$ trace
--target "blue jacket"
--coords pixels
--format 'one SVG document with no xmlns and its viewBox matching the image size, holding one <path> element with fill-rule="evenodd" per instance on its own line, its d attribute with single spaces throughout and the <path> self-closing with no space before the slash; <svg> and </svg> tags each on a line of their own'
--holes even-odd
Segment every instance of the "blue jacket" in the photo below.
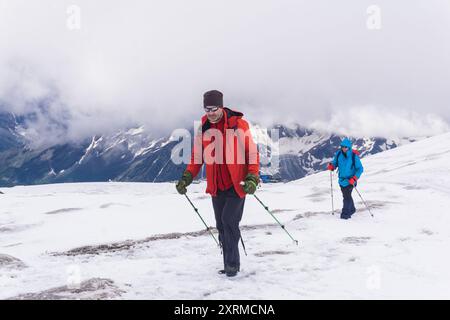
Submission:
<svg viewBox="0 0 450 320">
<path fill-rule="evenodd" d="M 343 188 L 349 185 L 348 179 L 355 176 L 359 179 L 363 171 L 363 167 L 359 157 L 356 153 L 354 156 L 355 160 L 354 168 L 352 164 L 353 163 L 352 156 L 353 151 L 350 146 L 349 150 L 347 152 L 345 156 L 341 149 L 337 151 L 331 163 L 332 163 L 334 167 L 339 169 L 339 183 Z"/>
</svg>

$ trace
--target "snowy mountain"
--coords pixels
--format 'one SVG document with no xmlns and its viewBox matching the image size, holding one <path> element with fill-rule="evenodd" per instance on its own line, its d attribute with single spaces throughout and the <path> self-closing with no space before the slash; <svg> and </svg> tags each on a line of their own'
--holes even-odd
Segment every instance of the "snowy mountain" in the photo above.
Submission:
<svg viewBox="0 0 450 320">
<path fill-rule="evenodd" d="M 298 125 L 290 127 L 279 125 L 269 129 L 263 129 L 256 125 L 252 129 L 253 135 L 258 143 L 262 157 L 271 153 L 266 150 L 276 149 L 280 155 L 279 158 L 279 168 L 275 171 L 270 170 L 269 166 L 263 166 L 261 170 L 262 174 L 267 174 L 274 177 L 278 180 L 287 181 L 298 179 L 310 174 L 323 170 L 332 159 L 342 140 L 343 136 L 315 131 L 310 129 L 303 128 Z M 405 138 L 401 139 L 375 138 L 363 138 L 353 137 L 354 144 L 354 148 L 360 152 L 362 157 L 391 149 L 403 144 L 409 143 L 417 139 L 411 139 Z M 278 129 L 278 139 L 272 138 L 270 129 Z M 274 141 L 278 141 L 278 145 L 274 146 Z"/>
<path fill-rule="evenodd" d="M 241 271 L 237 277 L 228 279 L 217 274 L 222 262 L 219 250 L 184 197 L 177 194 L 172 183 L 88 183 L 23 186 L 3 189 L 0 225 L 0 298 L 35 299 L 125 299 L 308 299 L 325 298 L 338 299 L 450 298 L 450 260 L 446 254 L 450 249 L 450 218 L 447 209 L 450 204 L 450 132 L 366 157 L 362 160 L 365 170 L 358 187 L 375 217 L 370 216 L 358 196 L 354 194 L 357 212 L 351 220 L 341 220 L 331 214 L 329 172 L 316 173 L 290 183 L 263 184 L 257 193 L 300 244 L 296 247 L 254 198 L 248 196 L 241 226 L 249 256 L 242 255 Z M 204 194 L 205 182 L 190 186 L 188 193 L 209 225 L 213 225 L 214 217 L 209 196 Z M 337 208 L 342 200 L 335 186 L 334 194 Z"/>
<path fill-rule="evenodd" d="M 170 160 L 171 151 L 176 142 L 170 140 L 170 137 L 154 137 L 142 127 L 121 130 L 114 134 L 94 136 L 89 139 L 75 143 L 56 144 L 49 147 L 33 148 L 27 141 L 20 123 L 15 122 L 13 116 L 4 113 L 0 115 L 0 148 L 0 160 L 2 160 L 2 166 L 0 170 L 0 185 L 6 186 L 66 182 L 113 181 L 145 181 L 156 182 L 173 180 L 181 175 L 183 168 L 174 165 Z"/>
<path fill-rule="evenodd" d="M 2 165 L 0 172 L 0 186 L 7 186 L 67 182 L 97 182 L 106 181 L 159 182 L 172 181 L 179 178 L 185 167 L 184 165 L 175 165 L 170 159 L 173 147 L 178 143 L 169 136 L 156 136 L 149 130 L 143 126 L 121 130 L 113 134 L 93 136 L 89 139 L 75 143 L 56 144 L 49 147 L 33 148 L 27 142 L 27 136 L 23 134 L 23 124 L 28 117 L 17 118 L 10 113 L 2 113 L 0 117 L 0 158 Z M 342 136 L 322 133 L 296 126 L 290 127 L 279 125 L 266 129 L 254 124 L 252 131 L 261 153 L 261 158 L 265 159 L 276 151 L 280 153 L 278 166 L 271 166 L 265 162 L 261 167 L 261 174 L 271 180 L 280 181 L 291 181 L 324 169 L 339 146 Z M 393 148 L 401 144 L 408 143 L 415 139 L 355 138 L 355 145 L 364 156 Z M 271 129 L 279 129 L 279 139 L 272 138 Z"/>
</svg>

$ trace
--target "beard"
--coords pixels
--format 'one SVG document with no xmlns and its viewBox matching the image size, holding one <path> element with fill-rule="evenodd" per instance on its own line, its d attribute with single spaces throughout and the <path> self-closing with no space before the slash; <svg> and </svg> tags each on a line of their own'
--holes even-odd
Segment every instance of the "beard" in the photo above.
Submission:
<svg viewBox="0 0 450 320">
<path fill-rule="evenodd" d="M 212 123 L 216 123 L 220 121 L 222 119 L 223 113 L 221 112 L 217 115 L 211 115 L 211 116 L 209 115 L 207 116 L 209 121 Z"/>
</svg>

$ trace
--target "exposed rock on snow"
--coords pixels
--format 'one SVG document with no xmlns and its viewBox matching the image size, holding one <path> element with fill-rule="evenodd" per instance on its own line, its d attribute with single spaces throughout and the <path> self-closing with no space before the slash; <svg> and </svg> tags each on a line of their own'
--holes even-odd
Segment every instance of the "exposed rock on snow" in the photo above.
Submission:
<svg viewBox="0 0 450 320">
<path fill-rule="evenodd" d="M 266 251 L 255 253 L 255 256 L 260 257 L 262 257 L 270 255 L 284 255 L 291 254 L 292 252 L 280 250 L 274 250 L 272 251 Z"/>
<path fill-rule="evenodd" d="M 106 209 L 113 206 L 125 207 L 129 207 L 128 205 L 120 203 L 107 203 L 100 205 L 101 210 L 102 209 Z"/>
<path fill-rule="evenodd" d="M 209 231 L 205 230 L 200 230 L 202 231 L 179 233 L 173 233 L 154 235 L 144 239 L 134 240 L 127 240 L 119 242 L 104 244 L 85 246 L 76 248 L 63 252 L 54 252 L 50 255 L 57 256 L 67 256 L 90 255 L 97 255 L 105 253 L 111 253 L 121 251 L 127 251 L 154 241 L 179 239 L 183 237 L 190 237 L 209 236 Z M 247 231 L 261 229 L 278 227 L 278 224 L 262 224 L 258 225 L 244 225 L 239 228 L 243 231 Z M 217 228 L 210 227 L 211 231 L 217 233 Z"/>
<path fill-rule="evenodd" d="M 61 300 L 74 299 L 87 300 L 110 299 L 119 297 L 125 292 L 115 285 L 114 281 L 110 279 L 96 278 L 92 278 L 82 282 L 78 285 L 68 286 L 69 285 L 54 288 L 43 291 L 42 292 L 22 294 L 15 297 L 10 298 L 10 300 Z"/>
<path fill-rule="evenodd" d="M 19 259 L 9 255 L 5 254 L 0 254 L 0 269 L 6 268 L 11 269 L 21 269 L 26 268 L 26 264 Z"/>
<path fill-rule="evenodd" d="M 296 215 L 293 220 L 298 220 L 298 219 L 314 217 L 320 215 L 331 215 L 331 211 L 319 212 L 313 212 L 307 211 L 309 212 L 304 212 L 306 213 Z M 336 212 L 335 213 L 336 215 Z"/>
<path fill-rule="evenodd" d="M 353 237 L 346 237 L 341 240 L 342 243 L 353 244 L 358 245 L 362 245 L 367 243 L 371 238 L 372 237 L 355 237 L 351 236 Z"/>
<path fill-rule="evenodd" d="M 10 223 L 0 226 L 0 233 L 18 232 L 23 231 L 29 229 L 38 225 L 39 224 L 21 224 Z"/>
<path fill-rule="evenodd" d="M 77 211 L 84 210 L 81 208 L 64 208 L 55 210 L 49 211 L 44 213 L 49 215 L 54 214 L 58 214 Z"/>
<path fill-rule="evenodd" d="M 137 246 L 142 245 L 154 241 L 162 240 L 177 239 L 188 236 L 192 237 L 196 237 L 204 235 L 209 232 L 206 229 L 201 231 L 182 233 L 173 233 L 157 235 L 138 240 L 127 240 L 113 243 L 96 245 L 79 247 L 80 248 L 75 248 L 65 252 L 60 252 L 52 253 L 52 255 L 57 256 L 64 255 L 68 256 L 87 255 L 96 255 L 104 253 L 110 253 L 119 251 L 130 250 Z"/>
</svg>

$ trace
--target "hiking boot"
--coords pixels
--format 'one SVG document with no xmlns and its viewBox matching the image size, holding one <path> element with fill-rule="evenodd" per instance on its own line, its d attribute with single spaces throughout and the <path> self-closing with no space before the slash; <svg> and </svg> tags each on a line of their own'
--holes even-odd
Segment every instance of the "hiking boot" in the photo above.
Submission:
<svg viewBox="0 0 450 320">
<path fill-rule="evenodd" d="M 225 273 L 227 277 L 232 277 L 236 276 L 239 271 L 239 267 L 228 267 L 225 269 Z"/>
</svg>

